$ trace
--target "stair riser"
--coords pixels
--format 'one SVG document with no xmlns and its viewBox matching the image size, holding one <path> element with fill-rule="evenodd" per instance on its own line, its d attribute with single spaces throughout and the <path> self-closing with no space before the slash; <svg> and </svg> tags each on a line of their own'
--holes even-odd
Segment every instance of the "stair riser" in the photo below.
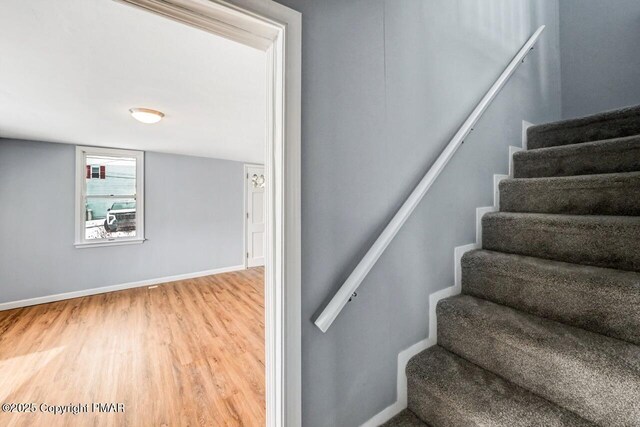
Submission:
<svg viewBox="0 0 640 427">
<path fill-rule="evenodd" d="M 538 316 L 547 318 L 605 335 L 635 343 L 640 344 L 640 274 L 631 272 L 561 263 L 533 258 L 483 251 L 474 251 L 466 254 L 462 259 L 462 293 L 471 295 L 514 308 Z"/>
<path fill-rule="evenodd" d="M 503 180 L 500 184 L 500 210 L 506 212 L 519 212 L 586 215 L 615 215 L 640 216 L 640 173 L 604 175 L 589 177 L 554 178 L 534 179 L 515 179 Z M 634 193 L 639 197 L 631 197 Z"/>
<path fill-rule="evenodd" d="M 463 255 L 460 269 L 462 294 L 441 300 L 434 309 L 437 317 L 437 344 L 412 358 L 407 365 L 408 409 L 388 426 L 410 425 L 495 427 L 580 426 L 640 427 L 640 259 L 640 105 L 577 119 L 528 127 L 527 150 L 513 153 L 512 175 L 499 183 L 499 208 L 482 213 L 482 229 L 478 231 L 480 248 Z"/>
<path fill-rule="evenodd" d="M 423 422 L 412 413 L 408 410 L 404 410 L 399 414 L 392 419 L 380 426 L 381 427 L 430 427 Z"/>
<path fill-rule="evenodd" d="M 559 149 L 522 151 L 514 154 L 513 159 L 515 178 L 555 177 L 640 171 L 640 138 L 635 137 L 619 140 L 605 141 L 596 143 L 580 144 Z"/>
<path fill-rule="evenodd" d="M 640 107 L 633 107 L 628 109 L 596 115 L 591 117 L 568 121 L 561 123 L 555 123 L 530 127 L 527 132 L 527 149 L 534 149 L 588 142 L 623 137 L 640 134 Z"/>
<path fill-rule="evenodd" d="M 552 220 L 519 217 L 505 217 L 487 213 L 482 220 L 482 244 L 484 249 L 502 252 L 524 255 L 573 263 L 633 271 L 640 271 L 640 218 L 632 217 L 612 217 L 616 222 L 607 222 L 601 219 L 607 217 L 584 217 L 576 216 L 562 217 Z"/>
<path fill-rule="evenodd" d="M 640 348 L 631 344 L 567 326 L 559 328 L 555 322 L 542 320 L 499 305 L 485 302 L 479 304 L 492 304 L 491 311 L 475 309 L 471 306 L 444 300 L 438 305 L 438 344 L 457 355 L 597 424 L 615 427 L 636 425 L 640 417 L 640 405 L 636 397 L 640 395 Z"/>
<path fill-rule="evenodd" d="M 497 376 L 437 346 L 413 358 L 408 365 L 407 372 L 409 396 L 408 405 L 410 410 L 428 424 L 434 426 L 457 426 L 486 425 L 486 420 L 491 419 L 494 424 L 515 427 L 534 426 L 557 427 L 579 426 L 583 427 L 589 423 L 573 414 L 556 406 Z"/>
<path fill-rule="evenodd" d="M 465 414 L 460 414 L 451 407 L 451 402 L 438 397 L 430 388 L 430 384 L 418 379 L 408 378 L 408 408 L 427 424 L 436 426 L 445 425 L 464 425 Z"/>
</svg>

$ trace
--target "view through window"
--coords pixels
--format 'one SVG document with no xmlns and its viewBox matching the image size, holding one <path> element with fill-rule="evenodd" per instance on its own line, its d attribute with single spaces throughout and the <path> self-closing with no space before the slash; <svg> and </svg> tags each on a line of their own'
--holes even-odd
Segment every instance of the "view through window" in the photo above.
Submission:
<svg viewBox="0 0 640 427">
<path fill-rule="evenodd" d="M 88 240 L 100 238 L 125 237 L 136 237 L 136 158 L 97 156 L 86 156 L 86 198 L 85 205 L 86 209 L 85 238 Z"/>
<path fill-rule="evenodd" d="M 141 153 L 120 150 L 116 153 L 101 149 L 92 150 L 88 148 L 82 150 L 83 168 L 78 170 L 83 174 L 83 187 L 79 195 L 82 208 L 82 237 L 86 243 L 105 241 L 131 240 L 139 236 L 139 225 L 141 219 L 138 215 L 138 201 L 140 197 L 138 181 L 138 163 L 141 158 Z"/>
</svg>

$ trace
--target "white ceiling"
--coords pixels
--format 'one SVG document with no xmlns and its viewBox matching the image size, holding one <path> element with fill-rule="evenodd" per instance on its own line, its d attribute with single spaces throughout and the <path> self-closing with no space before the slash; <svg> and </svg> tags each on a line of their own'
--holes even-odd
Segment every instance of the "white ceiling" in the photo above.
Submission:
<svg viewBox="0 0 640 427">
<path fill-rule="evenodd" d="M 266 109 L 266 60 L 263 52 L 111 0 L 1 0 L 0 5 L 0 137 L 158 151 L 262 163 L 264 158 Z M 162 111 L 167 115 L 159 124 L 147 125 L 135 121 L 128 113 L 130 107 L 145 107 Z"/>
</svg>

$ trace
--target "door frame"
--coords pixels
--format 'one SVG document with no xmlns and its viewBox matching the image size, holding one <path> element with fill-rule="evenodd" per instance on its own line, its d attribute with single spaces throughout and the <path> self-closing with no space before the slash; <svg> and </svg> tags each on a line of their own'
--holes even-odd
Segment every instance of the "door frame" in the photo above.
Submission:
<svg viewBox="0 0 640 427">
<path fill-rule="evenodd" d="M 301 426 L 301 181 L 301 14 L 272 0 L 233 0 L 229 2 L 220 0 L 114 0 L 122 3 L 126 3 L 212 33 L 265 51 L 267 55 L 267 111 L 265 171 L 266 178 L 265 267 L 265 336 L 266 418 L 268 427 L 296 427 Z"/>
<path fill-rule="evenodd" d="M 243 195 L 244 199 L 243 200 L 243 255 L 244 262 L 243 263 L 245 269 L 249 268 L 248 265 L 248 240 L 249 236 L 248 231 L 248 223 L 247 219 L 248 207 L 248 199 L 249 195 L 248 188 L 248 172 L 249 168 L 254 167 L 260 167 L 265 168 L 264 164 L 250 163 L 245 163 L 243 170 L 243 182 L 244 186 Z"/>
</svg>

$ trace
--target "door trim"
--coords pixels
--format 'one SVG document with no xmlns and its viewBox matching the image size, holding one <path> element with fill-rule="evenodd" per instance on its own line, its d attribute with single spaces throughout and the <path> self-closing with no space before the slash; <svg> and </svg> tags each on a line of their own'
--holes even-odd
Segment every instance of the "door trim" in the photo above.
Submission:
<svg viewBox="0 0 640 427">
<path fill-rule="evenodd" d="M 132 5 L 186 24 L 264 51 L 267 55 L 267 114 L 265 172 L 267 181 L 266 190 L 265 254 L 266 418 L 268 427 L 296 427 L 302 424 L 301 404 L 301 177 L 301 14 L 272 0 L 234 0 L 230 2 L 219 0 L 114 0 Z"/>
</svg>

